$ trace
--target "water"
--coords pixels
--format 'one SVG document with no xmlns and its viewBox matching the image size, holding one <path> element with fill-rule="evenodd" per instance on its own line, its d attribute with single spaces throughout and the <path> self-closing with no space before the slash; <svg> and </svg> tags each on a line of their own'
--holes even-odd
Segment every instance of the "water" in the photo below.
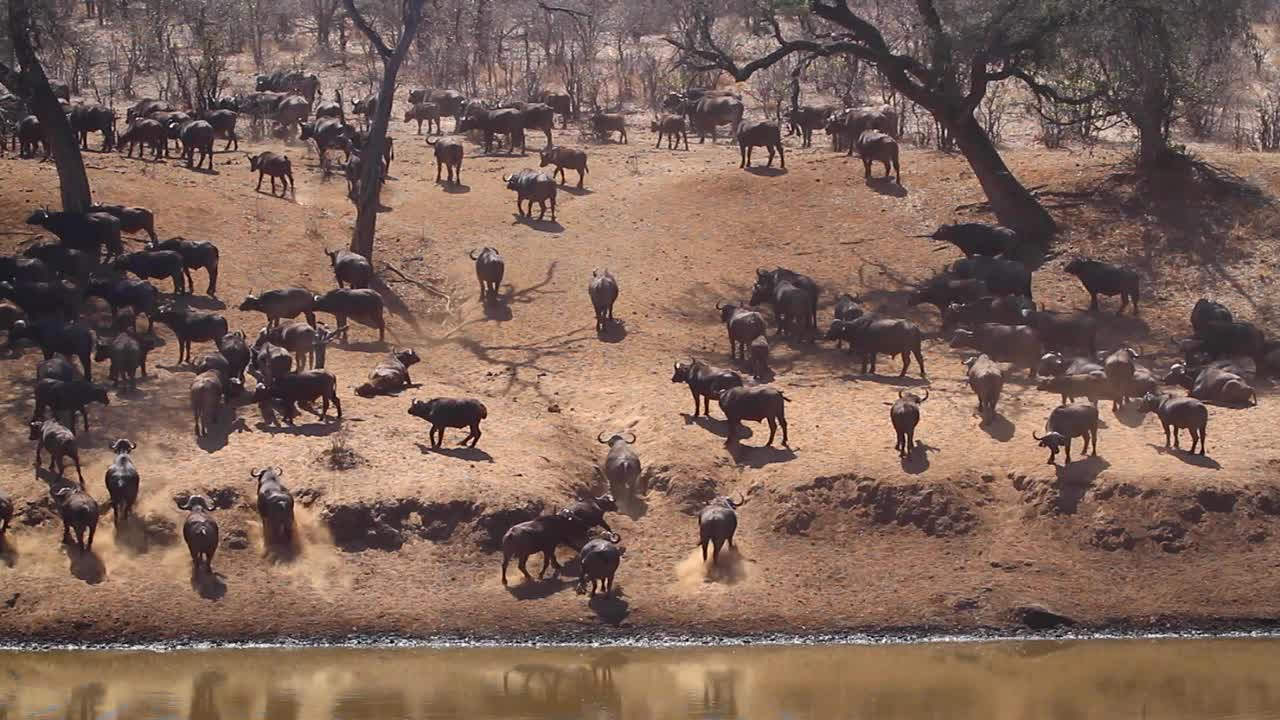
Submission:
<svg viewBox="0 0 1280 720">
<path fill-rule="evenodd" d="M 804 646 L 654 649 L 247 649 L 169 652 L 0 652 L 0 720 L 36 718 L 124 720 L 168 719 L 225 720 L 397 719 L 678 720 L 682 718 L 772 720 L 834 720 L 839 718 L 985 720 L 1146 718 L 1212 720 L 1280 718 L 1280 639 L 1057 641 L 860 646 Z"/>
</svg>

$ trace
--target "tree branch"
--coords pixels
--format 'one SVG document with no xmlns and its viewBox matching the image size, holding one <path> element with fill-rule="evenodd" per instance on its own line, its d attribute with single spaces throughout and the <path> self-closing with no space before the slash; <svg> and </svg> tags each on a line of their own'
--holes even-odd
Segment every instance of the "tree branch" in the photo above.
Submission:
<svg viewBox="0 0 1280 720">
<path fill-rule="evenodd" d="M 992 78 L 997 79 L 1016 78 L 1025 84 L 1037 97 L 1046 98 L 1055 103 L 1068 106 L 1081 106 L 1097 101 L 1105 96 L 1105 90 L 1100 90 L 1083 97 L 1076 97 L 1064 96 L 1051 86 L 1038 81 L 1023 68 L 1014 65 L 994 74 Z"/>
<path fill-rule="evenodd" d="M 547 12 L 558 12 L 580 18 L 591 19 L 592 15 L 589 13 L 565 7 L 549 5 L 543 1 L 539 0 L 538 7 Z"/>
<path fill-rule="evenodd" d="M 354 24 L 365 34 L 375 49 L 384 60 L 392 56 L 392 51 L 359 11 L 356 7 L 353 0 L 344 0 L 345 7 Z M 421 2 L 417 2 L 417 7 L 421 10 Z"/>
</svg>

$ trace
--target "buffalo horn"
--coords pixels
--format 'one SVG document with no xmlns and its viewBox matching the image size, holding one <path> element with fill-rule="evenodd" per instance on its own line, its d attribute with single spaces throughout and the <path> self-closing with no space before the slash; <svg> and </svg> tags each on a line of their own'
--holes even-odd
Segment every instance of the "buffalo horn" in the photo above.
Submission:
<svg viewBox="0 0 1280 720">
<path fill-rule="evenodd" d="M 597 437 L 597 441 L 602 444 L 606 444 L 606 440 L 604 438 L 605 433 L 603 430 Z"/>
<path fill-rule="evenodd" d="M 621 538 L 619 534 L 615 532 L 607 531 L 602 533 L 602 537 L 610 542 L 614 544 L 618 544 L 621 542 Z"/>
<path fill-rule="evenodd" d="M 630 436 L 630 440 L 626 440 L 630 444 L 634 444 L 636 441 L 636 436 L 632 431 L 627 431 L 625 434 L 626 436 Z M 625 440 L 625 435 L 624 438 Z"/>
<path fill-rule="evenodd" d="M 1033 430 L 1032 434 L 1033 438 L 1034 439 L 1038 441 L 1042 439 L 1041 437 L 1037 436 L 1034 430 Z"/>
</svg>

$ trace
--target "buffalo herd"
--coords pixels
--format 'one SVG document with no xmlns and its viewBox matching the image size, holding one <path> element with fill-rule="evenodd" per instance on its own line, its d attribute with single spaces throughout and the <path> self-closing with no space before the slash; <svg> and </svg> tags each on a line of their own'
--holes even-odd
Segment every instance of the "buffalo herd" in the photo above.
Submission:
<svg viewBox="0 0 1280 720">
<path fill-rule="evenodd" d="M 26 220 L 57 238 L 0 261 L 0 319 L 9 330 L 9 345 L 29 340 L 42 350 L 29 426 L 38 474 L 48 453 L 51 491 L 64 527 L 64 541 L 90 551 L 101 510 L 83 480 L 76 418 L 87 432 L 91 404 L 110 404 L 106 386 L 92 381 L 92 362 L 110 362 L 110 383 L 133 386 L 156 345 L 151 324 L 167 325 L 177 339 L 177 361 L 194 371 L 189 391 L 193 433 L 201 443 L 224 426 L 225 410 L 242 395 L 258 407 L 265 425 L 294 424 L 301 407 L 328 423 L 331 404 L 338 422 L 344 416 L 336 376 L 324 367 L 326 346 L 348 342 L 354 323 L 386 333 L 383 296 L 373 289 L 373 265 L 357 252 L 326 249 L 336 287 L 320 294 L 294 286 L 249 293 L 237 307 L 262 314 L 264 325 L 255 335 L 232 329 L 223 315 L 169 300 L 149 280 L 172 281 L 174 298 L 195 294 L 194 269 L 208 273 L 207 294 L 215 295 L 220 253 L 214 243 L 177 238 L 159 241 L 152 211 L 120 205 L 98 205 L 82 214 L 37 209 Z M 1080 454 L 1098 455 L 1099 401 L 1159 417 L 1167 447 L 1181 448 L 1180 431 L 1189 431 L 1191 453 L 1206 456 L 1208 406 L 1246 407 L 1258 401 L 1239 358 L 1251 359 L 1256 376 L 1280 373 L 1280 345 L 1220 304 L 1203 298 L 1190 310 L 1190 335 L 1176 341 L 1182 357 L 1161 376 L 1143 365 L 1145 353 L 1125 343 L 1105 349 L 1098 342 L 1103 298 L 1118 298 L 1117 314 L 1139 314 L 1141 275 L 1133 268 L 1083 256 L 1066 262 L 1061 271 L 1078 278 L 1090 300 L 1088 312 L 1055 313 L 1032 299 L 1032 267 L 1021 260 L 1043 242 L 1001 226 L 970 222 L 943 225 L 925 238 L 955 246 L 965 257 L 909 290 L 908 305 L 934 305 L 950 347 L 964 352 L 965 378 L 984 424 L 998 416 L 1002 390 L 1023 369 L 1039 389 L 1062 399 L 1031 439 L 1070 465 L 1073 439 L 1081 439 Z M 826 339 L 847 352 L 865 375 L 877 374 L 877 357 L 901 358 L 900 378 L 914 370 L 927 383 L 923 343 L 928 334 L 917 321 L 865 306 L 857 294 L 838 294 L 828 328 L 818 327 L 823 290 L 810 276 L 782 267 L 757 270 L 748 301 L 715 304 L 728 337 L 729 359 L 750 371 L 745 375 L 694 357 L 675 360 L 671 382 L 688 386 L 695 418 L 710 414 L 713 399 L 726 420 L 726 445 L 738 452 L 742 421 L 768 423 L 767 445 L 789 446 L 786 393 L 770 384 L 768 327 L 798 348 Z M 104 150 L 150 150 L 154 158 L 169 156 L 172 143 L 190 168 L 212 163 L 214 139 L 236 144 L 240 116 L 314 142 L 326 169 L 328 150 L 344 154 L 351 183 L 369 134 L 347 123 L 348 114 L 368 120 L 382 100 L 375 93 L 349 103 L 323 100 L 319 77 L 302 71 L 258 75 L 254 92 L 221 99 L 205 113 L 184 112 L 152 98 L 128 108 L 126 130 L 117 136 L 114 111 L 93 103 L 68 109 L 83 148 L 90 132 L 102 133 Z M 557 218 L 557 190 L 575 170 L 579 189 L 589 171 L 586 151 L 552 143 L 555 114 L 564 128 L 576 109 L 568 94 L 545 92 L 527 102 L 483 103 L 451 90 L 423 89 L 410 91 L 404 122 L 426 123 L 439 181 L 461 184 L 462 142 L 441 136 L 441 118 L 452 118 L 455 134 L 476 131 L 488 153 L 496 144 L 522 149 L 529 129 L 546 136 L 539 167 L 502 176 L 522 217 Z M 783 127 L 808 147 L 816 130 L 826 131 L 835 150 L 860 154 L 868 179 L 878 163 L 901 184 L 898 113 L 891 107 L 798 106 L 779 123 L 745 121 L 742 99 L 732 91 L 692 89 L 667 95 L 650 128 L 674 150 L 694 132 L 701 143 L 729 125 L 746 168 L 758 146 L 784 169 Z M 542 577 L 562 544 L 579 552 L 581 591 L 610 593 L 625 547 L 604 516 L 634 495 L 643 475 L 633 431 L 599 433 L 607 451 L 601 470 L 610 492 L 512 526 L 501 540 L 503 583 L 512 558 L 526 579 L 528 557 L 543 554 Z M 428 423 L 431 448 L 440 448 L 448 428 L 467 429 L 462 445 L 475 449 L 489 411 L 480 399 L 439 397 L 410 402 L 407 413 Z M 251 470 L 266 542 L 292 543 L 295 499 L 279 467 Z M 196 571 L 210 573 L 219 538 L 214 501 L 185 494 L 183 534 Z M 132 439 L 114 441 L 105 483 L 117 524 L 131 516 L 142 486 Z M 888 402 L 895 452 L 906 462 L 921 449 L 916 437 L 934 392 L 905 388 Z M 738 510 L 747 498 L 717 497 L 699 514 L 699 544 L 714 566 L 724 545 L 734 546 Z M 384 355 L 354 392 L 366 399 L 414 388 L 409 371 L 420 359 L 413 348 L 401 348 Z M 597 268 L 586 282 L 597 333 L 609 333 L 620 294 L 618 276 Z M 506 265 L 496 247 L 472 250 L 482 303 L 498 302 Z M 279 152 L 249 156 L 250 169 L 282 194 L 296 192 L 290 159 Z M 101 298 L 111 307 L 114 333 L 106 339 L 79 323 L 87 296 Z M 587 119 L 593 135 L 628 142 L 626 116 L 597 109 Z M 48 145 L 34 117 L 15 126 L 23 156 Z M 145 233 L 145 250 L 125 253 L 122 233 Z M 13 501 L 0 493 L 0 542 L 13 513 Z M 389 141 L 378 160 L 385 174 L 395 156 Z M 137 315 L 147 315 L 148 333 L 137 333 Z M 69 460 L 79 482 L 63 479 Z M 212 346 L 197 359 L 196 344 Z M 1182 386 L 1185 397 L 1161 388 Z M 247 393 L 245 373 L 257 384 Z M 333 316 L 332 328 L 316 316 Z"/>
</svg>

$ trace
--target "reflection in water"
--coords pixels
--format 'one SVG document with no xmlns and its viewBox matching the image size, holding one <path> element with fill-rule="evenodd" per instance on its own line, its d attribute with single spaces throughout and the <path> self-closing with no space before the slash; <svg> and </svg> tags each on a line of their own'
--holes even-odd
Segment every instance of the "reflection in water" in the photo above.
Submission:
<svg viewBox="0 0 1280 720">
<path fill-rule="evenodd" d="M 292 720 L 331 718 L 338 720 L 495 720 L 500 718 L 646 720 L 691 718 L 829 720 L 835 718 L 1001 720 L 1152 717 L 1173 720 L 1280 719 L 1280 640 L 1188 640 L 933 644 L 916 645 L 655 649 L 351 649 L 0 653 L 0 718 L 159 720 Z"/>
<path fill-rule="evenodd" d="M 205 671 L 196 676 L 194 680 L 189 712 L 188 716 L 190 720 L 221 720 L 221 715 L 218 710 L 214 695 L 215 688 L 222 683 L 224 676 L 216 671 Z"/>
</svg>

